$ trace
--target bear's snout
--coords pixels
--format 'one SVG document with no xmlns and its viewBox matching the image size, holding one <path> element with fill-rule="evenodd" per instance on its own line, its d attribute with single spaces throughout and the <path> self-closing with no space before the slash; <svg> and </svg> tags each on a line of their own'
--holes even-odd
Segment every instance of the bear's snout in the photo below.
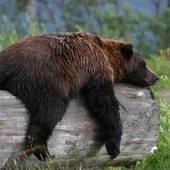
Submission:
<svg viewBox="0 0 170 170">
<path fill-rule="evenodd" d="M 157 82 L 160 78 L 156 73 L 155 76 L 155 82 Z"/>
<path fill-rule="evenodd" d="M 154 80 L 154 84 L 159 80 L 159 76 L 156 74 L 155 73 Z"/>
<path fill-rule="evenodd" d="M 159 76 L 157 74 L 153 73 L 151 73 L 150 77 L 149 75 L 147 79 L 146 80 L 146 85 L 147 83 L 146 87 L 147 86 L 155 85 L 158 80 L 159 80 Z"/>
</svg>

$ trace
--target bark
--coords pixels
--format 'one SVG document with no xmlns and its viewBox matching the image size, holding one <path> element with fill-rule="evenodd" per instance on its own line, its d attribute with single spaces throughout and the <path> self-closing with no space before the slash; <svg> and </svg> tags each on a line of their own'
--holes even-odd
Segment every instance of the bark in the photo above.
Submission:
<svg viewBox="0 0 170 170">
<path fill-rule="evenodd" d="M 106 152 L 104 143 L 99 142 L 102 137 L 99 127 L 96 124 L 93 118 L 88 113 L 81 97 L 81 96 L 71 102 L 63 119 L 56 127 L 53 134 L 48 143 L 48 146 L 51 154 L 55 156 L 53 160 L 54 165 L 57 167 L 69 166 L 69 169 L 77 167 L 82 168 L 112 166 L 118 164 L 122 164 L 127 165 L 142 159 L 146 156 L 154 145 L 159 133 L 159 106 L 157 101 L 151 92 L 146 88 L 135 87 L 135 86 L 119 84 L 115 88 L 116 95 L 121 104 L 120 110 L 123 126 L 123 133 L 121 145 L 121 153 L 116 159 L 110 160 Z M 24 136 L 27 126 L 28 114 L 25 114 L 26 111 L 23 105 L 10 94 L 4 91 L 0 91 L 0 165 L 3 165 L 9 157 L 20 150 L 24 140 Z M 27 159 L 34 164 L 42 164 L 32 155 Z"/>
</svg>

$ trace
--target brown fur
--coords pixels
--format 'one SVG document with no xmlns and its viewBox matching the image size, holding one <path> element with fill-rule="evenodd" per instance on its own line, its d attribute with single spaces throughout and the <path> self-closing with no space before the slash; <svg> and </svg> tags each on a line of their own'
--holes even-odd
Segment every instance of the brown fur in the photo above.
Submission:
<svg viewBox="0 0 170 170">
<path fill-rule="evenodd" d="M 106 147 L 109 155 L 114 159 L 119 153 L 119 149 L 122 132 L 122 128 L 119 113 L 119 103 L 114 95 L 113 85 L 121 81 L 128 82 L 135 84 L 147 86 L 155 83 L 157 78 L 155 74 L 150 72 L 145 65 L 141 66 L 140 64 L 144 62 L 138 54 L 133 51 L 133 46 L 129 43 L 104 39 L 98 36 L 83 32 L 76 33 L 70 33 L 48 34 L 36 36 L 28 36 L 4 50 L 0 54 L 0 89 L 7 90 L 20 99 L 24 103 L 30 114 L 30 120 L 26 140 L 26 146 L 28 147 L 43 146 L 44 147 L 33 152 L 39 159 L 45 159 L 48 152 L 47 147 L 47 141 L 55 126 L 61 119 L 71 99 L 80 92 L 84 94 L 87 105 L 90 111 L 95 117 L 105 134 Z"/>
</svg>

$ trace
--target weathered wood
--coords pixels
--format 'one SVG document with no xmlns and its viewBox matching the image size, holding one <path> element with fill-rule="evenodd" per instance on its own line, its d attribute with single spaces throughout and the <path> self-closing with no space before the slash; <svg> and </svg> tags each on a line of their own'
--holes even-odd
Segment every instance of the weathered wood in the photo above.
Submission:
<svg viewBox="0 0 170 170">
<path fill-rule="evenodd" d="M 68 163 L 75 166 L 81 164 L 86 167 L 93 166 L 106 166 L 125 163 L 126 164 L 139 160 L 146 156 L 154 145 L 159 133 L 159 108 L 157 100 L 155 100 L 149 90 L 145 88 L 141 88 L 128 85 L 118 84 L 115 89 L 116 95 L 122 106 L 120 108 L 120 112 L 123 124 L 123 135 L 121 145 L 121 154 L 114 160 L 110 160 L 107 154 L 103 143 L 98 142 L 99 129 L 92 117 L 88 114 L 82 99 L 80 97 L 70 103 L 69 107 L 62 121 L 57 125 L 48 145 L 51 154 L 56 156 L 53 160 L 56 165 Z M 4 91 L 0 91 L 0 166 L 4 163 L 12 153 L 19 151 L 24 138 L 28 116 L 23 106 L 18 100 L 10 94 Z M 40 163 L 33 155 L 28 160 L 38 163 Z"/>
</svg>

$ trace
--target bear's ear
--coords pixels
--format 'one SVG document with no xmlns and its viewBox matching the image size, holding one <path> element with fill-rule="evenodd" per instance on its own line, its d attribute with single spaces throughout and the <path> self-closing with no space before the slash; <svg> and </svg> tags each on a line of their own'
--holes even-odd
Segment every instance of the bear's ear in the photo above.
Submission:
<svg viewBox="0 0 170 170">
<path fill-rule="evenodd" d="M 122 54 L 126 59 L 130 59 L 133 55 L 134 54 L 133 49 L 133 45 L 129 43 L 122 43 L 120 46 L 120 50 Z"/>
</svg>

